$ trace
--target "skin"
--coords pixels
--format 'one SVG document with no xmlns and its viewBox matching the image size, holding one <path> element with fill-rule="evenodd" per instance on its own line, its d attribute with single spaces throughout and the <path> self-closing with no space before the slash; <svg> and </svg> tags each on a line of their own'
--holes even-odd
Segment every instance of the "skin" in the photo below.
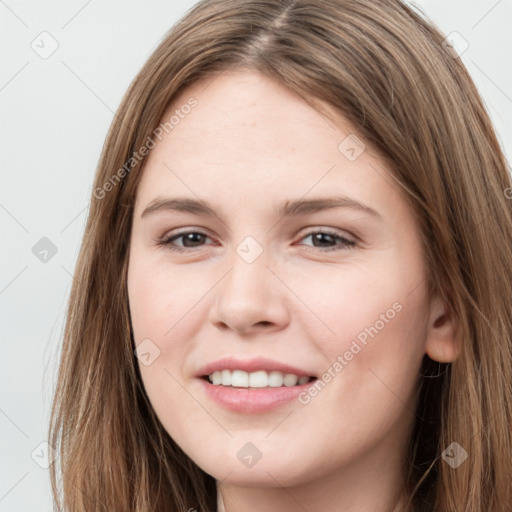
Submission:
<svg viewBox="0 0 512 512">
<path fill-rule="evenodd" d="M 427 303 L 426 272 L 417 222 L 380 156 L 369 147 L 353 162 L 337 147 L 349 134 L 358 132 L 340 117 L 336 126 L 289 89 L 257 72 L 224 72 L 210 82 L 198 82 L 183 91 L 168 109 L 165 120 L 192 96 L 199 102 L 151 151 L 137 193 L 130 244 L 128 292 L 136 346 L 148 337 L 161 352 L 149 366 L 138 363 L 149 399 L 167 432 L 198 465 L 218 481 L 220 510 L 244 512 L 259 510 L 286 512 L 305 509 L 309 511 L 380 512 L 394 510 L 403 479 L 401 474 L 408 439 L 415 419 L 416 387 L 423 354 L 439 361 L 455 360 L 459 352 L 452 318 L 438 297 Z M 376 322 L 394 304 L 402 307 L 307 405 L 294 400 L 266 413 L 250 414 L 226 410 L 207 398 L 194 374 L 204 364 L 231 354 L 246 358 L 262 356 L 303 368 L 320 377 L 349 349 L 356 336 Z M 378 211 L 380 218 L 354 208 L 336 208 L 280 219 L 274 211 L 286 199 L 306 199 L 344 194 Z M 218 216 L 214 217 L 168 210 L 141 214 L 156 199 L 170 196 L 207 200 Z M 238 255 L 235 248 L 248 236 L 254 237 L 263 251 L 251 264 Z M 250 469 L 237 458 L 237 452 L 250 441 L 263 455 Z M 158 240 L 188 231 L 201 232 L 208 236 L 174 240 L 174 244 L 189 252 L 173 252 Z M 337 238 L 317 238 L 310 233 L 327 229 L 357 244 L 345 248 Z"/>
</svg>

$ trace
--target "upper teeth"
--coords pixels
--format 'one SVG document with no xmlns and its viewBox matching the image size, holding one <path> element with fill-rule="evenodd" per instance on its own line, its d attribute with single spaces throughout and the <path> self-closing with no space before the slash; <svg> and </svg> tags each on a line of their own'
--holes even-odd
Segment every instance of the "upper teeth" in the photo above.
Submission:
<svg viewBox="0 0 512 512">
<path fill-rule="evenodd" d="M 287 374 L 277 371 L 268 372 L 263 370 L 254 372 L 248 372 L 240 370 L 227 370 L 216 371 L 209 375 L 209 379 L 214 385 L 218 385 L 240 387 L 253 387 L 257 388 L 268 387 L 292 386 L 306 384 L 310 379 L 306 376 L 299 376 L 292 374 Z"/>
</svg>

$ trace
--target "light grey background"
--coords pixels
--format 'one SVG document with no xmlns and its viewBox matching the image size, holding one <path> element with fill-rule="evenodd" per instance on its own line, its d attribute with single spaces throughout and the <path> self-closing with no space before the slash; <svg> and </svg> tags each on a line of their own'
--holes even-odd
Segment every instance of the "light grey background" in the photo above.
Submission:
<svg viewBox="0 0 512 512">
<path fill-rule="evenodd" d="M 47 461 L 46 437 L 68 295 L 86 217 L 93 177 L 104 139 L 120 100 L 132 79 L 167 31 L 196 1 L 69 1 L 64 2 L 0 0 L 0 142 L 1 146 L 0 217 L 1 234 L 0 297 L 1 332 L 0 389 L 0 512 L 49 512 L 52 508 L 48 470 L 38 464 Z M 469 45 L 462 57 L 481 92 L 509 160 L 512 153 L 512 72 L 510 57 L 512 53 L 512 0 L 426 0 L 418 3 L 446 35 L 456 31 Z M 31 250 L 42 237 L 50 238 L 58 252 L 43 263 Z M 52 43 L 59 46 L 51 56 L 43 58 L 37 53 L 51 50 Z M 52 36 L 39 36 L 44 30 Z"/>
</svg>

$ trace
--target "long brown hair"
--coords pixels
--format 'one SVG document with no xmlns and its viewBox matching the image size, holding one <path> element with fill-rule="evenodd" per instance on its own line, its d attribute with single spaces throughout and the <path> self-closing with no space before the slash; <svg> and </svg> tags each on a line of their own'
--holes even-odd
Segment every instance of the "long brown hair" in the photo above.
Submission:
<svg viewBox="0 0 512 512">
<path fill-rule="evenodd" d="M 126 278 L 131 222 L 136 192 L 146 158 L 138 150 L 155 142 L 165 109 L 187 85 L 228 69 L 256 69 L 288 86 L 318 109 L 322 100 L 357 127 L 358 133 L 386 159 L 417 217 L 427 259 L 429 290 L 440 294 L 456 318 L 462 346 L 461 356 L 452 364 L 436 363 L 425 356 L 421 376 L 417 418 L 407 455 L 410 471 L 405 475 L 410 511 L 506 512 L 512 505 L 512 378 L 512 185 L 506 162 L 478 92 L 461 61 L 443 45 L 445 36 L 423 15 L 397 0 L 202 0 L 170 30 L 129 87 L 110 127 L 97 170 L 90 208 L 70 298 L 56 391 L 52 410 L 49 441 L 60 457 L 51 467 L 52 492 L 60 510 L 74 512 L 106 511 L 162 512 L 217 509 L 215 479 L 201 470 L 173 441 L 157 419 L 143 387 L 135 355 L 128 308 Z M 454 470 L 440 455 L 454 441 L 468 453 L 468 460 Z"/>
</svg>

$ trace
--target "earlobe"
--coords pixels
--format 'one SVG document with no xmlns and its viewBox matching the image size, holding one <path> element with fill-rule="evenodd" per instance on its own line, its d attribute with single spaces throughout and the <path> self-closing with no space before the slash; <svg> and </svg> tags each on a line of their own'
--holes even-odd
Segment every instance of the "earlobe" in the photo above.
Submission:
<svg viewBox="0 0 512 512">
<path fill-rule="evenodd" d="M 431 303 L 426 340 L 426 353 L 432 360 L 444 363 L 454 362 L 460 354 L 461 350 L 461 341 L 459 338 L 458 326 L 453 312 L 449 310 L 440 298 L 436 297 Z"/>
</svg>

